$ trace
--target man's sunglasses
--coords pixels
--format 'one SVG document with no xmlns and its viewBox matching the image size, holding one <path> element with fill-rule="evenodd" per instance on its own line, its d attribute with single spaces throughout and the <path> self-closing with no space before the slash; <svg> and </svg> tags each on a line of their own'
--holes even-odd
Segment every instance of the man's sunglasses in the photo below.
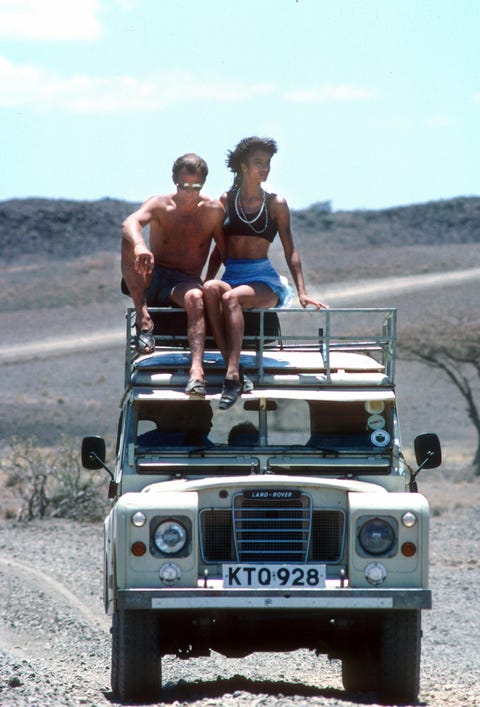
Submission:
<svg viewBox="0 0 480 707">
<path fill-rule="evenodd" d="M 203 186 L 204 185 L 200 183 L 196 183 L 190 184 L 186 182 L 176 183 L 177 188 L 183 191 L 200 191 Z"/>
</svg>

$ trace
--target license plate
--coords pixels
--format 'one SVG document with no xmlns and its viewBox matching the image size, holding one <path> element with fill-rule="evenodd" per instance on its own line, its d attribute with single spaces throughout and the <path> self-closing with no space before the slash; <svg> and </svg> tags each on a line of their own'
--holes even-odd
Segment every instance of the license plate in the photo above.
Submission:
<svg viewBox="0 0 480 707">
<path fill-rule="evenodd" d="M 223 577 L 224 587 L 233 588 L 299 588 L 308 589 L 325 587 L 326 570 L 325 565 L 295 565 L 291 564 L 279 565 L 256 565 L 250 564 L 236 565 L 223 565 Z"/>
</svg>

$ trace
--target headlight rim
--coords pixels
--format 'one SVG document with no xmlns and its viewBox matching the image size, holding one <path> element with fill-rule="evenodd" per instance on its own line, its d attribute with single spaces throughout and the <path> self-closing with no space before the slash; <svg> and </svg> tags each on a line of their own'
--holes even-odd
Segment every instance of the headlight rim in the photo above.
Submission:
<svg viewBox="0 0 480 707">
<path fill-rule="evenodd" d="M 359 524 L 357 534 L 357 538 L 358 544 L 364 554 L 371 557 L 388 557 L 395 554 L 395 549 L 398 542 L 398 528 L 394 518 L 376 515 L 359 519 Z M 370 536 L 370 544 L 368 541 L 369 538 L 362 532 L 368 530 L 372 533 L 371 527 L 374 523 L 381 524 L 385 528 L 389 530 L 388 534 L 389 538 L 382 543 L 379 547 L 375 548 L 372 541 L 372 536 Z"/>
<path fill-rule="evenodd" d="M 157 552 L 164 556 L 169 557 L 176 556 L 184 552 L 189 540 L 189 536 L 187 524 L 181 520 L 175 517 L 166 517 L 159 520 L 153 529 L 151 538 L 153 546 Z M 171 526 L 175 526 L 181 529 L 180 535 L 182 535 L 181 544 L 176 544 L 171 548 L 165 543 L 160 543 L 157 537 L 157 534 L 162 526 L 166 526 L 169 525 L 171 530 Z M 168 532 L 166 528 L 164 532 Z"/>
</svg>

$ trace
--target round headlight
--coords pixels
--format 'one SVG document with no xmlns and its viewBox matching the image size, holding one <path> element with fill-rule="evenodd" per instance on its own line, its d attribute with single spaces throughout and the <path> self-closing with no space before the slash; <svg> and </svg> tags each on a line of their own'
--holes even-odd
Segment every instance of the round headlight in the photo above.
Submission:
<svg viewBox="0 0 480 707">
<path fill-rule="evenodd" d="M 386 520 L 379 518 L 373 518 L 366 521 L 361 527 L 358 534 L 358 539 L 363 550 L 369 554 L 374 555 L 382 555 L 387 553 L 392 547 L 395 541 L 395 533 L 393 528 Z"/>
<path fill-rule="evenodd" d="M 179 566 L 174 563 L 170 562 L 161 566 L 159 572 L 159 577 L 163 584 L 170 585 L 179 580 L 181 576 L 181 570 Z"/>
<path fill-rule="evenodd" d="M 177 521 L 172 520 L 168 520 L 159 524 L 155 531 L 153 538 L 155 544 L 160 551 L 169 554 L 179 553 L 185 546 L 187 538 L 187 533 L 185 527 Z"/>
<path fill-rule="evenodd" d="M 371 562 L 365 569 L 365 576 L 368 582 L 373 585 L 380 585 L 385 579 L 387 575 L 387 571 L 383 564 L 376 562 Z"/>
</svg>

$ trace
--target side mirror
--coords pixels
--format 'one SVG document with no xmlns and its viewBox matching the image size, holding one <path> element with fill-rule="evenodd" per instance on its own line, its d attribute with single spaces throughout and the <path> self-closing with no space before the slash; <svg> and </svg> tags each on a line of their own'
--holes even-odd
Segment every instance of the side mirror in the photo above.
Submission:
<svg viewBox="0 0 480 707">
<path fill-rule="evenodd" d="M 416 437 L 414 441 L 414 446 L 416 461 L 420 471 L 420 469 L 427 469 L 436 468 L 440 466 L 442 462 L 442 456 L 440 440 L 435 433 L 425 433 Z"/>
<path fill-rule="evenodd" d="M 89 436 L 83 438 L 81 452 L 82 464 L 84 468 L 92 470 L 103 468 L 105 468 L 105 464 L 106 450 L 104 438 L 97 436 Z"/>
<path fill-rule="evenodd" d="M 81 451 L 82 463 L 85 469 L 96 470 L 102 468 L 106 470 L 110 477 L 110 481 L 108 493 L 108 499 L 114 499 L 117 495 L 117 484 L 114 480 L 114 474 L 105 463 L 106 451 L 105 442 L 103 438 L 98 436 L 89 436 L 83 438 Z"/>
</svg>

